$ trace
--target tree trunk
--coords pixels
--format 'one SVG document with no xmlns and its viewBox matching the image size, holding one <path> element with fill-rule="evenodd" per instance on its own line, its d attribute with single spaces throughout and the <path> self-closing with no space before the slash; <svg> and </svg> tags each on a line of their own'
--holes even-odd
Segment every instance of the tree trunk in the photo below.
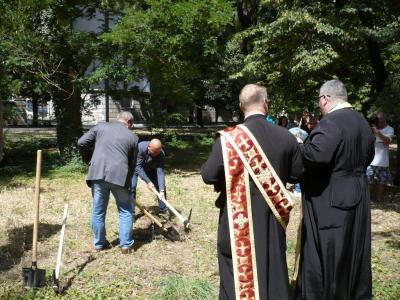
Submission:
<svg viewBox="0 0 400 300">
<path fill-rule="evenodd" d="M 83 131 L 81 118 L 82 114 L 81 110 L 82 106 L 82 101 L 79 90 L 75 90 L 73 94 L 68 97 L 63 93 L 58 93 L 55 95 L 54 104 L 55 114 L 57 122 L 56 131 L 57 129 L 57 142 L 60 152 L 62 162 L 67 163 L 75 156 L 80 154 L 77 145 L 77 141 L 82 134 Z"/>
<path fill-rule="evenodd" d="M 32 98 L 32 115 L 33 113 L 32 120 L 32 126 L 38 126 L 38 104 L 39 96 L 38 94 L 33 92 L 31 96 Z"/>
<path fill-rule="evenodd" d="M 376 100 L 380 92 L 383 90 L 388 74 L 384 64 L 379 43 L 371 37 L 365 37 L 365 42 L 369 57 L 371 66 L 374 72 L 374 77 L 371 81 L 371 87 L 372 85 L 371 94 L 371 101 L 368 102 L 363 109 L 366 112 L 374 101 Z M 365 12 L 360 10 L 358 12 L 360 20 L 363 26 L 373 29 L 375 25 L 374 21 L 374 17 L 370 11 Z"/>
<path fill-rule="evenodd" d="M 202 108 L 198 106 L 196 108 L 196 116 L 197 124 L 202 127 L 203 127 L 204 123 L 203 124 L 203 119 Z"/>
</svg>

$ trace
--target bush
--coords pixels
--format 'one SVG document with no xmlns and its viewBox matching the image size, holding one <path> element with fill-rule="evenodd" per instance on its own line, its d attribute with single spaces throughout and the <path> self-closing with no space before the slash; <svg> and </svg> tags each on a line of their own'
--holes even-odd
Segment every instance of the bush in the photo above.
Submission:
<svg viewBox="0 0 400 300">
<path fill-rule="evenodd" d="M 77 172 L 86 172 L 87 170 L 85 163 L 84 163 L 79 155 L 75 155 L 73 156 L 72 156 L 68 163 L 60 167 L 59 167 L 57 171 L 63 173 L 67 173 L 71 174 Z"/>
<path fill-rule="evenodd" d="M 171 113 L 173 114 L 169 114 L 166 119 L 165 122 L 167 125 L 182 125 L 187 124 L 187 119 L 180 113 Z"/>
<path fill-rule="evenodd" d="M 164 135 L 164 139 L 165 141 L 168 146 L 180 149 L 187 149 L 189 146 L 190 148 L 190 143 L 187 141 L 182 140 L 179 136 L 175 131 L 167 131 Z"/>
</svg>

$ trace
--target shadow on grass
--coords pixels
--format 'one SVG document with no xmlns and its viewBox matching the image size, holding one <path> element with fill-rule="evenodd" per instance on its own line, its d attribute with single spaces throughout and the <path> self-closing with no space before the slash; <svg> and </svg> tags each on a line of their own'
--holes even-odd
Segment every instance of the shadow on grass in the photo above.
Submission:
<svg viewBox="0 0 400 300">
<path fill-rule="evenodd" d="M 28 225 L 21 227 L 12 229 L 7 232 L 9 243 L 0 247 L 0 272 L 9 270 L 15 265 L 20 263 L 20 259 L 21 259 L 25 251 L 32 249 L 32 245 L 33 225 Z M 53 235 L 59 232 L 61 228 L 61 225 L 55 224 L 40 223 L 38 230 L 38 242 L 43 241 Z"/>
<path fill-rule="evenodd" d="M 173 170 L 177 170 L 183 173 L 199 173 L 202 165 L 206 162 L 211 151 L 211 146 L 199 146 L 198 144 L 194 143 L 183 149 L 169 146 L 165 147 L 166 156 L 165 163 L 165 169 L 167 173 L 171 172 Z"/>
<path fill-rule="evenodd" d="M 71 273 L 75 273 L 72 276 L 67 278 L 66 283 L 66 284 L 62 286 L 60 293 L 62 294 L 66 292 L 72 285 L 72 284 L 75 279 L 84 269 L 87 265 L 97 259 L 92 255 L 90 254 L 87 258 L 83 263 L 78 265 L 73 269 L 68 271 L 67 274 Z"/>
</svg>

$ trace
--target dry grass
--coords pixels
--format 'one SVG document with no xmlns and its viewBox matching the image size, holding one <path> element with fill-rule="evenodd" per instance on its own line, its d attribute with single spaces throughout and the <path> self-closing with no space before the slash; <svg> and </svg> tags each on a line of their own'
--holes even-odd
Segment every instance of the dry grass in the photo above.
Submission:
<svg viewBox="0 0 400 300">
<path fill-rule="evenodd" d="M 182 231 L 177 219 L 173 219 L 173 226 L 180 230 L 182 241 L 170 242 L 157 231 L 154 241 L 150 239 L 149 220 L 137 212 L 139 216 L 134 229 L 136 240 L 135 252 L 130 255 L 121 255 L 118 247 L 99 253 L 93 251 L 91 240 L 90 218 L 91 212 L 91 197 L 89 188 L 85 185 L 84 174 L 79 173 L 65 178 L 48 176 L 42 179 L 38 257 L 38 265 L 50 276 L 55 265 L 64 200 L 70 204 L 68 223 L 65 239 L 64 264 L 62 269 L 61 284 L 64 290 L 63 295 L 57 295 L 49 288 L 35 292 L 24 290 L 21 283 L 21 268 L 30 266 L 33 211 L 34 181 L 33 176 L 15 182 L 8 187 L 2 186 L 0 193 L 0 299 L 15 298 L 78 299 L 145 299 L 154 298 L 160 289 L 160 280 L 171 277 L 198 278 L 208 281 L 217 289 L 219 281 L 216 254 L 216 237 L 218 210 L 213 206 L 216 196 L 211 187 L 203 184 L 198 170 L 206 155 L 201 152 L 199 160 L 188 160 L 193 154 L 176 150 L 168 152 L 171 158 L 167 170 L 168 197 L 171 203 L 186 216 L 192 207 L 192 231 L 186 234 Z M 400 278 L 399 259 L 400 210 L 399 199 L 400 192 L 396 192 L 390 202 L 380 205 L 373 204 L 372 209 L 374 292 L 377 299 L 398 299 Z M 117 211 L 114 201 L 110 201 L 107 216 L 107 237 L 111 241 L 118 237 L 118 220 Z M 289 266 L 293 265 L 294 244 L 293 240 L 295 225 L 299 211 L 295 210 L 288 232 L 288 250 Z M 138 199 L 151 210 L 156 203 L 152 195 L 141 182 L 138 187 Z"/>
<path fill-rule="evenodd" d="M 134 296 L 146 299 L 156 291 L 156 284 L 158 280 L 170 275 L 191 276 L 201 276 L 216 284 L 218 280 L 215 245 L 216 227 L 218 212 L 213 206 L 213 193 L 210 187 L 203 185 L 198 174 L 187 176 L 182 172 L 180 175 L 168 174 L 169 198 L 172 204 L 185 215 L 193 208 L 192 221 L 193 229 L 188 235 L 180 230 L 182 241 L 172 242 L 157 234 L 155 240 L 151 241 L 149 232 L 150 221 L 142 216 L 136 221 L 135 230 L 138 235 L 137 247 L 132 255 L 122 256 L 117 247 L 101 253 L 94 252 L 91 243 L 90 217 L 91 211 L 91 195 L 82 175 L 77 178 L 42 180 L 40 223 L 40 235 L 38 265 L 50 274 L 55 265 L 64 198 L 70 204 L 65 240 L 64 264 L 62 276 L 62 285 L 70 285 L 65 295 L 78 293 L 88 294 L 112 287 L 116 282 L 123 286 L 128 283 L 131 288 L 124 289 L 124 295 L 129 298 Z M 0 201 L 2 208 L 0 214 L 0 236 L 1 270 L 0 284 L 3 292 L 21 282 L 21 268 L 30 266 L 33 207 L 33 188 L 22 188 L 4 189 L 0 194 Z M 114 201 L 110 201 L 107 217 L 107 236 L 110 241 L 118 239 L 118 220 L 117 211 Z M 150 207 L 155 205 L 154 197 L 148 192 L 143 184 L 138 185 L 138 198 L 145 206 Z M 175 228 L 181 228 L 174 218 Z M 26 185 L 34 185 L 32 180 Z"/>
</svg>

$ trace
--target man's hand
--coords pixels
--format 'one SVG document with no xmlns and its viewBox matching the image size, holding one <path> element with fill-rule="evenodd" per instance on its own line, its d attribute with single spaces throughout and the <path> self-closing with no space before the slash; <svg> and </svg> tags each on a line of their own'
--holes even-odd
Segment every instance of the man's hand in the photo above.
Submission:
<svg viewBox="0 0 400 300">
<path fill-rule="evenodd" d="M 160 196 L 162 200 L 165 200 L 165 195 L 164 191 L 160 191 Z"/>
<path fill-rule="evenodd" d="M 147 188 L 152 191 L 154 188 L 155 190 L 155 186 L 152 182 L 148 182 L 147 184 Z"/>
</svg>

